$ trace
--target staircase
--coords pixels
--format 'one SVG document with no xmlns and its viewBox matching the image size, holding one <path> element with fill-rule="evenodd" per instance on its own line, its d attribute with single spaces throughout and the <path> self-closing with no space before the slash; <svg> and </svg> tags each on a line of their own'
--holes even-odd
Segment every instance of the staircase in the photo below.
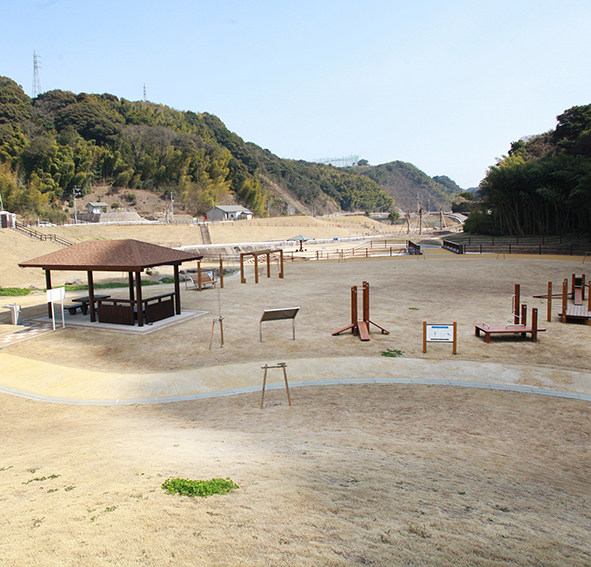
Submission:
<svg viewBox="0 0 591 567">
<path fill-rule="evenodd" d="M 199 223 L 199 225 L 201 232 L 202 242 L 205 246 L 206 245 L 212 244 L 210 233 L 207 224 L 203 223 Z"/>
</svg>

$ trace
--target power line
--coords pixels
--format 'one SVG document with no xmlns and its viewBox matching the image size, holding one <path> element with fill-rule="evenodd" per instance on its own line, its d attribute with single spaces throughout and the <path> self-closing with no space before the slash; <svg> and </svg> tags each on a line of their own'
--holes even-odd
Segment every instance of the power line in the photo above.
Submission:
<svg viewBox="0 0 591 567">
<path fill-rule="evenodd" d="M 32 94 L 32 98 L 36 98 L 42 92 L 41 87 L 39 72 L 41 66 L 39 62 L 40 57 L 36 53 L 34 50 L 34 66 L 33 79 Z"/>
</svg>

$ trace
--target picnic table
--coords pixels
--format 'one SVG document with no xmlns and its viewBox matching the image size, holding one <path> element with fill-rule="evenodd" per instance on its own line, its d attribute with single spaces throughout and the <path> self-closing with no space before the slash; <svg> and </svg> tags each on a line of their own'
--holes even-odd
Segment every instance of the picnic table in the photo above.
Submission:
<svg viewBox="0 0 591 567">
<path fill-rule="evenodd" d="M 77 309 L 79 308 L 84 316 L 88 313 L 88 308 L 90 301 L 90 296 L 85 296 L 80 298 L 72 299 L 75 303 L 66 307 L 70 313 L 70 314 L 74 315 Z M 106 299 L 110 298 L 110 295 L 94 295 L 94 301 Z"/>
</svg>

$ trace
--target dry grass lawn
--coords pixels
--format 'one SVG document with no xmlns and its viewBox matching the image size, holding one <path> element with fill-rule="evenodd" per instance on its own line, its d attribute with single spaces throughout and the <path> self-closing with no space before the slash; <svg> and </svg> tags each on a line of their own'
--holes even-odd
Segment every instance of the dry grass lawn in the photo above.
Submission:
<svg viewBox="0 0 591 567">
<path fill-rule="evenodd" d="M 591 564 L 591 456 L 590 402 L 555 397 L 445 386 L 361 385 L 293 388 L 291 408 L 281 390 L 268 392 L 266 408 L 259 410 L 259 393 L 157 405 L 87 406 L 42 403 L 0 394 L 2 448 L 0 452 L 0 564 L 13 566 L 194 565 L 328 565 L 587 566 Z M 489 345 L 474 336 L 474 323 L 510 321 L 512 285 L 521 283 L 523 299 L 545 319 L 545 302 L 531 297 L 576 272 L 591 275 L 587 266 L 566 259 L 429 256 L 425 258 L 389 258 L 361 261 L 287 264 L 285 280 L 263 278 L 259 285 L 229 277 L 223 290 L 182 291 L 183 308 L 208 310 L 210 314 L 143 337 L 70 328 L 2 349 L 6 354 L 111 372 L 172 371 L 249 361 L 274 362 L 284 359 L 360 356 L 372 358 L 389 348 L 404 350 L 404 357 L 552 367 L 554 389 L 572 389 L 564 371 L 571 368 L 588 374 L 591 393 L 591 328 L 585 325 L 563 325 L 554 318 L 536 344 L 519 338 L 493 338 Z M 371 282 L 371 319 L 391 332 L 388 336 L 375 331 L 367 344 L 349 334 L 332 338 L 331 333 L 349 322 L 349 287 Z M 199 479 L 230 476 L 240 487 L 230 494 L 204 499 L 165 494 L 160 485 L 168 477 Z M 448 345 L 432 345 L 422 354 L 422 320 L 437 323 L 459 322 L 459 354 L 454 358 Z M 291 341 L 291 323 L 268 324 L 259 343 L 259 320 L 263 309 L 300 305 L 296 326 L 297 341 Z M 225 319 L 225 347 L 208 350 L 212 321 L 221 312 Z M 23 299 L 25 317 L 44 312 L 43 297 Z"/>
</svg>

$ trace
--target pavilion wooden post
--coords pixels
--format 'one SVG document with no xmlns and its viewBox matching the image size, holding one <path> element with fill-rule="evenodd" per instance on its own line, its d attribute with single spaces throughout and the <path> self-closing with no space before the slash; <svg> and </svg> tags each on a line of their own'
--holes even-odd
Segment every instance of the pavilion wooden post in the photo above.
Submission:
<svg viewBox="0 0 591 567">
<path fill-rule="evenodd" d="M 224 289 L 223 275 L 224 277 L 223 265 L 223 261 L 221 256 L 220 255 L 219 264 L 219 274 L 220 288 Z"/>
<path fill-rule="evenodd" d="M 202 291 L 202 283 L 201 266 L 201 262 L 199 261 L 197 262 L 198 270 L 198 291 Z"/>
<path fill-rule="evenodd" d="M 134 295 L 135 297 L 134 290 L 134 281 L 133 272 L 129 272 L 128 274 L 128 278 L 129 296 L 130 301 L 134 301 Z"/>
<path fill-rule="evenodd" d="M 49 270 L 45 270 L 46 288 L 47 290 L 52 289 L 51 278 L 51 271 Z M 52 303 L 48 301 L 47 307 L 48 305 L 48 315 L 51 319 L 53 316 L 53 310 Z"/>
<path fill-rule="evenodd" d="M 136 284 L 136 304 L 138 324 L 139 327 L 142 327 L 144 323 L 143 318 L 142 300 L 141 279 L 141 272 L 135 272 Z"/>
<path fill-rule="evenodd" d="M 253 255 L 254 259 L 254 269 L 255 279 L 255 283 L 258 284 L 258 256 L 256 253 Z"/>
<path fill-rule="evenodd" d="M 284 263 L 283 250 L 281 249 L 279 250 L 280 260 L 280 267 L 279 278 L 282 279 L 284 278 Z"/>
<path fill-rule="evenodd" d="M 92 270 L 87 272 L 88 284 L 88 289 L 90 316 L 90 321 L 95 323 L 96 319 L 95 305 L 94 296 L 94 289 L 93 274 Z"/>
<path fill-rule="evenodd" d="M 241 283 L 246 283 L 246 279 L 244 273 L 244 253 L 240 253 L 240 265 L 241 279 Z"/>
<path fill-rule="evenodd" d="M 547 309 L 547 321 L 551 323 L 552 309 L 552 282 L 548 282 L 548 288 Z"/>
<path fill-rule="evenodd" d="M 271 276 L 270 263 L 270 254 L 268 251 L 266 254 L 267 276 L 267 278 L 270 278 Z"/>
<path fill-rule="evenodd" d="M 176 314 L 179 315 L 181 314 L 181 301 L 180 286 L 179 265 L 175 264 L 174 267 L 174 282 L 175 294 Z"/>
</svg>

